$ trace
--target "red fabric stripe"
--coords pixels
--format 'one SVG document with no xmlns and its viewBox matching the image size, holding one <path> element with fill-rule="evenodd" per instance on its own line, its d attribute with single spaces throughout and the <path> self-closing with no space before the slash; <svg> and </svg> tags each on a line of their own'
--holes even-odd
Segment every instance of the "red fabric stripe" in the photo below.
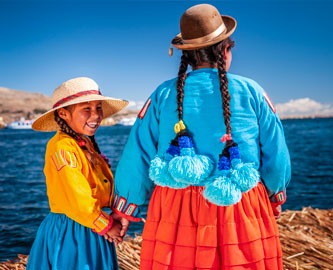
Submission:
<svg viewBox="0 0 333 270">
<path fill-rule="evenodd" d="M 264 92 L 264 97 L 266 101 L 270 107 L 273 112 L 276 113 L 276 110 L 273 104 L 273 103 L 268 96 L 266 92 Z"/>
<path fill-rule="evenodd" d="M 121 212 L 114 208 L 112 208 L 112 212 L 113 212 L 119 215 L 120 216 L 125 218 L 130 221 L 136 222 L 140 222 L 143 220 L 140 218 L 134 217 L 129 215 L 123 214 L 125 213 Z"/>
<path fill-rule="evenodd" d="M 53 105 L 53 108 L 57 107 L 62 104 L 73 99 L 78 97 L 87 95 L 92 94 L 102 95 L 100 94 L 102 93 L 98 90 L 88 90 L 86 91 L 82 91 L 72 95 L 66 97 L 60 100 Z"/>
<path fill-rule="evenodd" d="M 143 119 L 145 115 L 147 110 L 151 103 L 151 99 L 148 99 L 147 101 L 139 113 L 138 116 L 140 119 Z"/>
</svg>

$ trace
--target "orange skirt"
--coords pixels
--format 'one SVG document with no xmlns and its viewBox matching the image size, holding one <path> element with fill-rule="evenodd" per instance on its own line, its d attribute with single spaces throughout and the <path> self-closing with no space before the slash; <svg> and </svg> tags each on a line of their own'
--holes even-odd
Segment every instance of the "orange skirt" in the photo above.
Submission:
<svg viewBox="0 0 333 270">
<path fill-rule="evenodd" d="M 202 195 L 203 187 L 191 186 L 185 189 L 178 189 L 156 186 L 149 204 L 147 218 L 142 235 L 141 264 L 140 269 L 145 270 L 153 269 L 160 270 L 186 270 L 190 269 L 203 270 L 214 269 L 243 270 L 247 269 L 260 270 L 282 270 L 282 254 L 277 226 L 264 185 L 260 184 L 248 192 L 244 193 L 240 202 L 231 206 L 218 206 L 208 202 Z"/>
</svg>

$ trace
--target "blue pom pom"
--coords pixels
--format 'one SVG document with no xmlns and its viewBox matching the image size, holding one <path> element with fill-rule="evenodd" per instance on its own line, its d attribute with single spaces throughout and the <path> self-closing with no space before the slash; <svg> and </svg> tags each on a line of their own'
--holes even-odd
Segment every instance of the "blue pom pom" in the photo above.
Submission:
<svg viewBox="0 0 333 270">
<path fill-rule="evenodd" d="M 233 146 L 229 148 L 230 158 L 230 160 L 236 159 L 240 159 L 240 154 L 239 150 L 237 146 Z"/>
<path fill-rule="evenodd" d="M 180 150 L 178 146 L 172 144 L 171 143 L 169 147 L 166 152 L 167 153 L 171 155 L 171 156 L 180 155 Z"/>
<path fill-rule="evenodd" d="M 168 171 L 168 162 L 164 160 L 157 156 L 151 161 L 151 163 L 149 169 L 149 176 L 152 181 L 154 181 L 155 184 L 163 187 L 167 186 L 173 188 L 178 188 L 176 189 L 184 188 L 188 186 L 188 184 L 183 183 L 175 181 L 170 175 Z"/>
<path fill-rule="evenodd" d="M 178 139 L 179 147 L 182 148 L 192 148 L 193 146 L 193 142 L 191 137 L 187 136 L 180 136 Z"/>
<path fill-rule="evenodd" d="M 229 170 L 231 166 L 231 164 L 229 158 L 225 156 L 221 156 L 218 162 L 218 168 L 220 171 L 225 170 Z"/>
<path fill-rule="evenodd" d="M 149 176 L 151 180 L 159 182 L 159 179 L 169 177 L 167 176 L 171 177 L 167 174 L 167 169 L 166 171 L 167 165 L 168 163 L 164 160 L 162 159 L 158 156 L 157 156 L 152 160 L 151 161 L 149 169 Z"/>
<path fill-rule="evenodd" d="M 240 190 L 235 183 L 232 182 L 230 178 L 225 175 L 221 175 L 214 179 L 210 183 L 206 185 L 204 190 L 203 195 L 206 199 L 214 204 L 221 206 L 227 206 L 235 204 L 241 200 L 242 194 Z"/>
<path fill-rule="evenodd" d="M 176 181 L 183 182 L 189 184 L 198 184 L 210 175 L 210 174 L 213 169 L 213 163 L 207 156 L 201 155 L 184 155 L 176 156 L 171 159 L 169 163 L 168 169 L 170 174 Z M 180 152 L 182 153 L 183 148 Z"/>
<path fill-rule="evenodd" d="M 182 148 L 180 151 L 180 155 L 183 156 L 190 156 L 192 157 L 196 155 L 194 148 Z"/>
<path fill-rule="evenodd" d="M 236 159 L 235 159 L 231 161 L 232 166 L 231 175 L 231 179 L 235 182 L 236 182 L 242 192 L 247 192 L 258 184 L 260 177 L 259 172 L 253 167 L 253 163 L 244 163 L 240 161 L 242 160 Z"/>
</svg>

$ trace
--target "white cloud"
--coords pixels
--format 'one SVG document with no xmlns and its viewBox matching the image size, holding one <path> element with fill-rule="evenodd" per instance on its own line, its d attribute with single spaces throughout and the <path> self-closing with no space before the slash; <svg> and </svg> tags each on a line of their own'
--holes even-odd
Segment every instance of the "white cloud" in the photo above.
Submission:
<svg viewBox="0 0 333 270">
<path fill-rule="evenodd" d="M 328 117 L 333 117 L 333 106 L 327 104 L 323 104 L 309 98 L 303 98 L 299 99 L 291 100 L 285 103 L 280 103 L 275 105 L 276 110 L 281 118 L 295 118 Z M 134 110 L 140 110 L 143 106 L 145 102 L 143 101 L 129 101 L 129 105 L 128 105 L 127 109 Z"/>
<path fill-rule="evenodd" d="M 280 118 L 293 118 L 314 117 L 324 117 L 333 116 L 333 108 L 331 105 L 325 104 L 320 103 L 309 98 L 300 98 L 302 99 L 291 100 L 288 102 L 280 104 L 276 104 L 276 109 L 279 114 Z"/>
<path fill-rule="evenodd" d="M 134 110 L 140 110 L 143 106 L 145 102 L 143 101 L 129 101 L 129 106 L 128 104 L 127 109 Z"/>
</svg>

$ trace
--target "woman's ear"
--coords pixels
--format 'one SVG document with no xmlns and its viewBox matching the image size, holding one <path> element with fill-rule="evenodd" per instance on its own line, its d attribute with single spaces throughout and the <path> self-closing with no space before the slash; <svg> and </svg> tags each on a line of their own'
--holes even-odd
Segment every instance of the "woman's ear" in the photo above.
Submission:
<svg viewBox="0 0 333 270">
<path fill-rule="evenodd" d="M 232 59 L 232 55 L 231 48 L 230 46 L 226 46 L 224 49 L 224 57 L 223 55 L 226 65 L 226 67 L 225 68 L 227 72 L 230 68 L 231 63 Z"/>
<path fill-rule="evenodd" d="M 66 121 L 67 120 L 69 115 L 69 111 L 64 108 L 61 108 L 57 110 L 59 117 Z"/>
<path fill-rule="evenodd" d="M 229 50 L 230 50 L 228 46 L 224 48 L 224 54 L 223 52 L 224 58 L 224 60 L 227 60 L 228 56 L 228 54 Z"/>
</svg>

